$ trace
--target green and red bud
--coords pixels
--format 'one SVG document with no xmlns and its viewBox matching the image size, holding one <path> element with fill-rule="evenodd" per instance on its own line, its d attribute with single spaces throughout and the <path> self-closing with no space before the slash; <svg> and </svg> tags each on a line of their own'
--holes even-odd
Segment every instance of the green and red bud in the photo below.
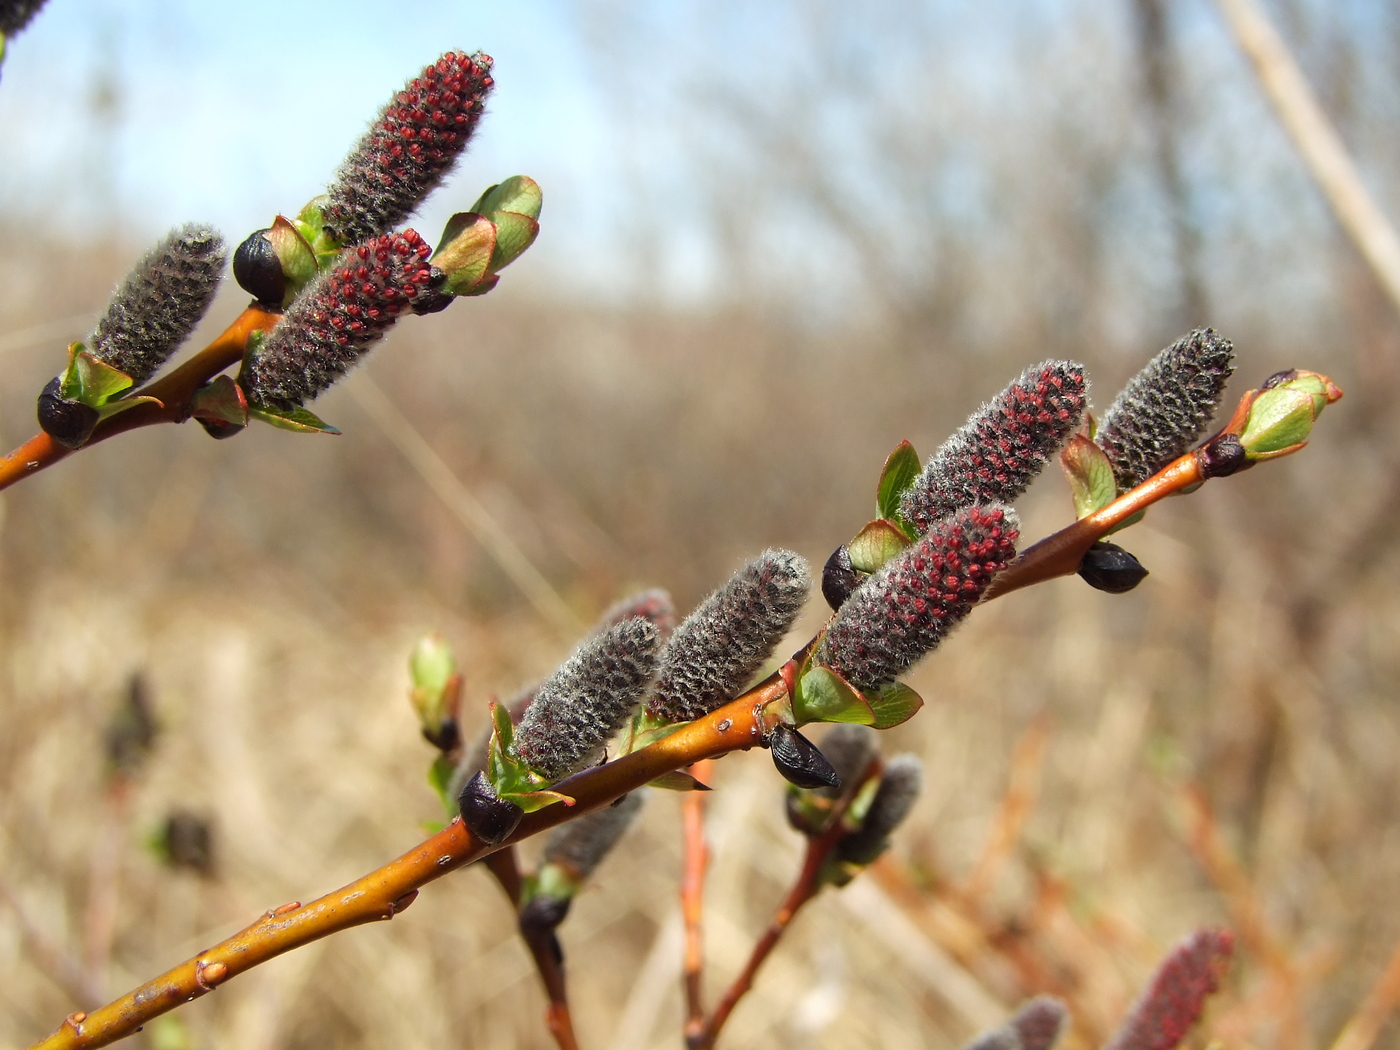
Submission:
<svg viewBox="0 0 1400 1050">
<path fill-rule="evenodd" d="M 442 752 L 451 752 L 460 746 L 459 714 L 463 680 L 450 649 L 440 636 L 431 634 L 421 639 L 414 648 L 409 663 L 411 682 L 410 701 L 418 717 L 424 737 Z"/>
<path fill-rule="evenodd" d="M 1239 438 L 1249 460 L 1256 461 L 1287 455 L 1300 450 L 1307 443 L 1314 423 L 1324 408 L 1342 397 L 1342 392 L 1328 377 L 1307 370 L 1293 370 L 1271 377 L 1253 400 Z"/>
<path fill-rule="evenodd" d="M 446 296 L 472 296 L 484 294 L 496 286 L 499 272 L 527 250 L 538 235 L 542 195 L 537 183 L 525 176 L 515 176 L 487 190 L 470 211 L 456 214 L 449 219 L 430 263 L 447 275 L 437 290 Z"/>
</svg>

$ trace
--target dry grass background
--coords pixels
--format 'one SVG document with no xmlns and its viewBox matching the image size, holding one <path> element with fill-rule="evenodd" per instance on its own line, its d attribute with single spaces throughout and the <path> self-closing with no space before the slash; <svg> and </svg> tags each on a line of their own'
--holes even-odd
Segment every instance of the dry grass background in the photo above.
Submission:
<svg viewBox="0 0 1400 1050">
<path fill-rule="evenodd" d="M 1289 280 L 1251 291 L 1252 272 L 1214 274 L 1217 321 L 1241 350 L 1236 394 L 1281 366 L 1326 370 L 1348 391 L 1304 453 L 1158 507 L 1123 539 L 1154 573 L 1135 593 L 1113 598 L 1066 579 L 990 604 L 911 678 L 929 706 L 888 741 L 926 760 L 926 792 L 890 857 L 846 891 L 824 893 L 799 919 L 726 1033 L 727 1046 L 954 1047 L 1038 991 L 1066 995 L 1077 1013 L 1072 1048 L 1101 1041 L 1167 945 L 1199 924 L 1228 923 L 1241 934 L 1240 956 L 1205 1030 L 1231 1047 L 1326 1047 L 1380 974 L 1400 937 L 1396 682 L 1400 677 L 1397 434 L 1392 414 L 1400 333 L 1371 283 L 1325 227 L 1291 249 L 1325 274 L 1324 293 L 1279 305 Z M 26 1046 L 78 1005 L 43 961 L 43 946 L 76 958 L 91 930 L 92 867 L 101 842 L 115 842 L 115 937 L 99 983 L 116 994 L 248 923 L 261 909 L 328 891 L 410 847 L 436 813 L 407 696 L 407 653 L 421 632 L 442 631 L 466 670 L 469 717 L 482 720 L 486 701 L 550 670 L 572 643 L 543 622 L 399 456 L 347 389 L 317 403 L 343 438 L 296 437 L 262 427 L 220 444 L 189 426 L 136 433 L 93 449 L 3 495 L 0 534 L 0 880 L 19 908 L 0 905 L 0 1047 Z M 1100 405 L 1173 331 L 1168 311 L 1127 329 L 1105 304 L 1124 280 L 1093 223 L 1065 204 L 1067 188 L 1120 145 L 1103 124 L 1062 173 L 1027 199 L 1014 230 L 1030 245 L 1023 260 L 969 241 L 952 292 L 909 291 L 875 314 L 807 324 L 741 298 L 710 312 L 579 304 L 509 275 L 498 293 L 404 325 L 366 368 L 585 619 L 633 586 L 666 585 L 689 608 L 745 557 L 773 544 L 795 548 L 816 565 L 867 518 L 881 459 L 904 436 L 924 453 L 1026 364 L 1054 354 L 1088 363 Z M 541 992 L 495 885 L 471 869 L 434 884 L 396 921 L 339 935 L 247 974 L 136 1037 L 153 1048 L 547 1047 Z M 678 797 L 659 792 L 563 927 L 577 1024 L 585 1047 L 672 1047 L 679 1042 Z M 0 437 L 9 447 L 30 433 L 33 397 L 133 254 L 129 244 L 82 251 L 11 217 L 0 228 Z M 798 865 L 799 841 L 782 823 L 780 782 L 763 753 L 723 761 L 711 807 L 712 868 L 707 919 L 711 995 L 736 971 Z M 103 729 L 136 672 L 148 681 L 162 735 L 118 825 L 104 799 Z M 217 873 L 208 879 L 164 868 L 143 840 L 176 807 L 208 815 L 217 833 Z M 1049 476 L 1024 501 L 1028 540 L 1068 521 L 1068 496 Z M 232 289 L 217 303 L 210 331 L 241 306 Z M 815 602 L 798 633 L 820 622 Z"/>
</svg>

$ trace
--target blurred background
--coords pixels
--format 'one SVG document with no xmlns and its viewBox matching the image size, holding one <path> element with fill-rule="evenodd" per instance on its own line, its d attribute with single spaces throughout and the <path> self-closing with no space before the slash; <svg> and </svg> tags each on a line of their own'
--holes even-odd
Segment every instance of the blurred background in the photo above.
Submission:
<svg viewBox="0 0 1400 1050">
<path fill-rule="evenodd" d="M 367 0 L 222 5 L 54 0 L 8 49 L 0 93 L 0 437 L 13 447 L 33 433 L 34 400 L 139 253 L 177 222 L 215 221 L 232 244 L 317 194 L 381 103 L 443 49 L 477 47 L 495 56 L 497 87 L 468 158 L 413 224 L 429 240 L 490 183 L 524 172 L 545 188 L 541 238 L 491 295 L 399 326 L 363 369 L 316 403 L 343 437 L 296 436 L 262 426 L 218 444 L 191 426 L 150 428 L 98 446 L 0 496 L 0 1047 L 27 1046 L 73 1010 L 126 990 L 288 900 L 319 896 L 410 847 L 438 814 L 407 692 L 407 654 L 423 632 L 441 631 L 465 670 L 468 731 L 485 720 L 486 702 L 552 670 L 597 611 L 634 587 L 666 586 L 685 610 L 765 546 L 794 548 L 818 566 L 869 517 L 882 458 L 904 437 L 925 454 L 1026 365 L 1054 356 L 1086 362 L 1099 410 L 1154 352 L 1191 328 L 1210 324 L 1235 341 L 1240 363 L 1229 401 L 1279 368 L 1326 371 L 1347 391 L 1302 454 L 1159 506 L 1121 539 L 1153 572 L 1131 595 L 1105 596 L 1070 577 L 989 605 L 910 679 L 929 705 L 887 742 L 925 757 L 927 790 L 890 856 L 845 892 L 828 892 L 803 913 L 725 1034 L 727 1046 L 956 1047 L 1036 992 L 1062 994 L 1077 1013 L 1071 1048 L 1101 1042 L 1167 946 L 1200 924 L 1230 924 L 1242 939 L 1237 963 L 1203 1030 L 1233 1047 L 1328 1047 L 1384 971 L 1397 941 L 1400 559 L 1391 543 L 1400 502 L 1400 324 L 1307 176 L 1212 3 L 1202 0 L 977 4 L 587 0 L 489 5 L 424 0 L 394 14 Z M 496 886 L 472 869 L 430 886 L 408 914 L 277 959 L 134 1037 L 155 1048 L 548 1047 L 541 992 Z M 680 1041 L 677 796 L 655 791 L 642 818 L 562 928 L 584 1047 L 675 1047 Z M 1374 0 L 1270 0 L 1267 6 L 1386 213 L 1400 217 L 1400 12 Z M 708 924 L 711 996 L 736 972 L 799 863 L 768 756 L 754 752 L 718 766 Z M 364 381 L 372 381 L 538 569 L 568 612 L 544 616 L 394 445 Z M 1069 494 L 1053 469 L 1022 502 L 1028 542 L 1070 521 Z M 215 334 L 247 301 L 230 281 L 197 339 Z M 822 622 L 814 601 L 794 646 Z"/>
</svg>

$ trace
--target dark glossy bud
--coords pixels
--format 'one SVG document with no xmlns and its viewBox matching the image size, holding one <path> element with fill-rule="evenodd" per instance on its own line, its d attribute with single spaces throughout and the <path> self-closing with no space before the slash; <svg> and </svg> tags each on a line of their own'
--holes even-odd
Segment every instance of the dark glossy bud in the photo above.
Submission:
<svg viewBox="0 0 1400 1050">
<path fill-rule="evenodd" d="M 771 732 L 767 743 L 770 748 L 775 766 L 785 779 L 797 787 L 806 789 L 829 788 L 840 788 L 840 780 L 836 771 L 818 748 L 793 728 L 780 723 Z"/>
<path fill-rule="evenodd" d="M 195 417 L 209 436 L 219 440 L 227 439 L 247 429 L 246 425 L 240 425 L 222 420 L 208 419 L 200 417 Z"/>
<path fill-rule="evenodd" d="M 76 449 L 82 446 L 91 435 L 99 419 L 98 411 L 80 402 L 63 398 L 60 393 L 61 377 L 56 377 L 46 385 L 37 401 L 37 415 L 39 426 L 55 441 L 67 449 Z"/>
<path fill-rule="evenodd" d="M 1087 551 L 1078 570 L 1078 574 L 1095 589 L 1114 594 L 1125 593 L 1135 588 L 1149 573 L 1131 553 L 1110 542 L 1098 541 Z"/>
<path fill-rule="evenodd" d="M 176 810 L 169 815 L 157 838 L 157 844 L 164 859 L 172 868 L 185 868 L 206 876 L 214 874 L 215 869 L 213 831 L 210 821 L 192 812 Z"/>
<path fill-rule="evenodd" d="M 1297 368 L 1279 371 L 1269 376 L 1261 385 L 1261 390 L 1269 390 L 1296 378 L 1298 374 Z"/>
<path fill-rule="evenodd" d="M 260 303 L 276 306 L 281 306 L 286 288 L 286 279 L 281 262 L 268 235 L 268 228 L 253 233 L 241 243 L 235 253 L 232 268 L 237 283 Z"/>
<path fill-rule="evenodd" d="M 851 561 L 848 547 L 843 544 L 835 550 L 824 565 L 821 580 L 822 595 L 833 610 L 838 610 L 868 575 L 854 568 Z"/>
<path fill-rule="evenodd" d="M 518 920 L 520 927 L 525 930 L 551 930 L 562 924 L 569 911 L 572 897 L 554 897 L 541 893 L 533 898 L 521 909 Z"/>
<path fill-rule="evenodd" d="M 1223 434 L 1209 442 L 1200 451 L 1204 476 L 1208 478 L 1226 477 L 1251 465 L 1247 453 L 1238 436 L 1233 434 Z"/>
<path fill-rule="evenodd" d="M 518 805 L 498 797 L 495 790 L 483 772 L 479 771 L 465 786 L 458 797 L 459 809 L 464 823 L 474 835 L 488 845 L 495 845 L 504 841 L 515 829 L 524 815 L 522 809 Z"/>
<path fill-rule="evenodd" d="M 423 727 L 421 731 L 424 739 L 436 748 L 445 753 L 457 750 L 462 745 L 462 740 L 459 726 L 454 718 L 448 717 L 434 728 Z"/>
</svg>

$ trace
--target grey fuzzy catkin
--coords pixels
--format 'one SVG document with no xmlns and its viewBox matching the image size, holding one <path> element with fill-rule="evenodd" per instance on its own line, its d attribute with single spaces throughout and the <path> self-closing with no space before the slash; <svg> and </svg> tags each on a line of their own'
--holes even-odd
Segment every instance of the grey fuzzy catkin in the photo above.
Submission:
<svg viewBox="0 0 1400 1050">
<path fill-rule="evenodd" d="M 547 841 L 544 850 L 544 862 L 565 867 L 577 881 L 581 882 L 589 877 L 626 831 L 642 807 L 644 796 L 641 791 L 634 791 L 615 804 L 601 808 L 556 828 Z"/>
<path fill-rule="evenodd" d="M 553 782 L 578 770 L 627 720 L 640 701 L 655 673 L 659 640 L 656 625 L 640 617 L 623 622 L 584 642 L 555 673 L 542 683 L 516 729 L 515 752 L 535 771 Z"/>
<path fill-rule="evenodd" d="M 879 786 L 860 828 L 844 838 L 838 846 L 838 854 L 842 860 L 861 865 L 872 863 L 885 850 L 890 835 L 912 810 L 922 786 L 922 764 L 915 755 L 905 754 L 896 756 L 887 761 L 882 772 Z"/>
<path fill-rule="evenodd" d="M 812 580 L 805 560 L 791 551 L 768 550 L 742 568 L 684 619 L 662 652 L 661 669 L 655 693 L 648 706 L 651 713 L 673 723 L 699 718 L 731 699 L 753 677 L 788 631 L 807 600 Z"/>
<path fill-rule="evenodd" d="M 1186 452 L 1204 434 L 1220 404 L 1233 367 L 1233 345 L 1210 328 L 1193 331 L 1156 355 L 1127 385 L 1104 414 L 1095 439 L 1110 460 L 1119 491 L 1131 489 Z"/>
<path fill-rule="evenodd" d="M 992 401 L 981 408 L 935 452 L 901 500 L 900 513 L 921 536 L 938 521 L 962 509 L 980 503 L 1013 503 L 1026 489 L 1079 424 L 1086 403 L 1087 385 L 1083 366 L 1071 361 L 1051 361 L 1030 367 Z"/>
<path fill-rule="evenodd" d="M 0 33 L 7 37 L 13 36 L 23 29 L 44 4 L 46 0 L 0 0 Z"/>
<path fill-rule="evenodd" d="M 979 1036 L 964 1046 L 962 1050 L 1049 1050 L 1057 1040 L 1068 1019 L 1068 1011 L 1061 1001 L 1049 996 L 1038 996 L 1023 1004 L 1006 1024 Z"/>
<path fill-rule="evenodd" d="M 89 351 L 101 361 L 131 377 L 138 385 L 153 375 L 189 336 L 209 307 L 217 291 L 227 257 L 220 233 L 208 225 L 188 224 L 173 230 L 138 262 L 113 295 L 88 344 Z"/>
</svg>

